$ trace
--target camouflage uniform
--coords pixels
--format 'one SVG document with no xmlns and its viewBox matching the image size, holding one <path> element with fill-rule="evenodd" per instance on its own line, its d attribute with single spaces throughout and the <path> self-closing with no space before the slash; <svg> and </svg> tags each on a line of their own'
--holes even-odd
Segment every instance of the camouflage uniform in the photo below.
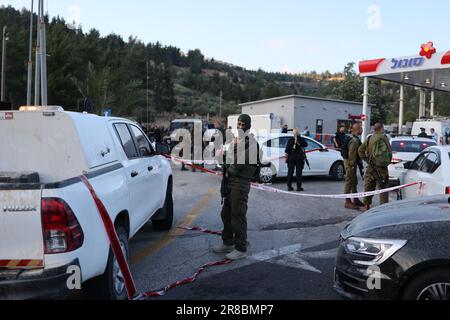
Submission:
<svg viewBox="0 0 450 320">
<path fill-rule="evenodd" d="M 392 154 L 390 143 L 388 139 L 385 134 L 380 133 L 376 133 L 367 140 L 359 149 L 359 154 L 360 158 L 367 161 L 368 165 L 365 176 L 365 192 L 370 192 L 376 190 L 377 185 L 380 190 L 384 189 L 388 187 L 389 179 L 389 172 L 387 167 L 378 167 L 374 166 L 370 160 L 372 156 L 373 149 L 375 145 L 379 140 L 383 139 Z M 389 201 L 389 193 L 385 193 L 380 195 L 380 204 L 387 204 Z M 372 205 L 373 196 L 369 197 L 366 197 L 364 201 L 365 205 L 369 206 Z"/>
<path fill-rule="evenodd" d="M 349 142 L 348 149 L 348 159 L 345 159 L 344 162 L 346 172 L 345 183 L 345 194 L 357 193 L 358 179 L 357 174 L 357 170 L 359 162 L 361 161 L 359 156 L 358 151 L 361 145 L 361 141 L 357 136 L 353 136 L 351 141 Z"/>
<path fill-rule="evenodd" d="M 224 229 L 222 235 L 222 239 L 225 246 L 235 246 L 236 251 L 247 252 L 247 214 L 249 194 L 251 186 L 251 182 L 254 178 L 257 172 L 257 163 L 253 163 L 251 155 L 254 150 L 258 150 L 259 147 L 253 135 L 248 135 L 247 143 L 242 139 L 232 143 L 227 156 L 226 167 L 228 181 L 226 187 L 227 191 L 224 200 L 224 205 L 221 213 L 221 217 L 224 225 Z M 245 148 L 245 164 L 239 164 L 237 153 L 240 148 Z M 255 155 L 252 157 L 256 159 Z"/>
</svg>

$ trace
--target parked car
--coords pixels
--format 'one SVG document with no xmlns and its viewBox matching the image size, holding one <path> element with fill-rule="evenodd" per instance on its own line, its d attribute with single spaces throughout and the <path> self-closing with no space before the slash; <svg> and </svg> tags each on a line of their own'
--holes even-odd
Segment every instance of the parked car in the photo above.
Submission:
<svg viewBox="0 0 450 320">
<path fill-rule="evenodd" d="M 398 202 L 376 208 L 358 217 L 342 231 L 340 245 L 337 256 L 335 272 L 335 290 L 345 298 L 354 299 L 411 300 L 450 300 L 450 239 L 450 200 L 448 196 L 435 196 Z"/>
<path fill-rule="evenodd" d="M 410 161 L 414 161 L 419 154 L 423 151 L 429 147 L 438 145 L 437 143 L 431 139 L 424 138 L 410 137 L 397 137 L 390 140 L 393 153 L 392 163 L 389 167 L 390 180 L 397 183 L 401 175 L 404 171 L 404 164 Z"/>
<path fill-rule="evenodd" d="M 305 150 L 309 152 L 307 156 L 310 164 L 310 168 L 305 165 L 304 176 L 330 176 L 337 181 L 342 181 L 345 177 L 344 161 L 340 152 L 326 148 L 325 146 L 310 138 L 302 137 L 307 140 L 308 146 Z M 263 151 L 263 163 L 271 163 L 271 167 L 261 168 L 260 173 L 260 182 L 265 183 L 271 183 L 277 177 L 287 177 L 288 173 L 288 166 L 284 157 L 287 144 L 294 134 L 279 134 L 273 134 L 268 137 L 259 137 L 258 141 Z"/>
<path fill-rule="evenodd" d="M 450 146 L 434 146 L 423 151 L 414 161 L 404 163 L 404 172 L 399 176 L 399 184 L 407 184 L 415 182 L 422 182 L 423 184 L 407 188 L 401 191 L 401 195 L 403 199 L 415 198 L 420 196 L 437 195 L 450 194 Z"/>
<path fill-rule="evenodd" d="M 111 299 L 123 299 L 127 296 L 123 278 L 109 244 L 109 240 L 95 203 L 88 190 L 78 177 L 83 174 L 88 178 L 110 215 L 126 257 L 129 258 L 128 241 L 151 219 L 156 230 L 170 230 L 173 219 L 173 206 L 172 193 L 173 179 L 170 164 L 165 158 L 157 154 L 148 139 L 138 125 L 132 121 L 118 118 L 106 118 L 88 114 L 66 112 L 60 107 L 33 108 L 10 112 L 0 112 L 0 134 L 5 152 L 0 152 L 0 209 L 0 273 L 0 299 L 27 299 L 60 297 L 67 294 L 68 267 L 78 266 L 82 274 L 83 289 L 88 296 Z"/>
</svg>

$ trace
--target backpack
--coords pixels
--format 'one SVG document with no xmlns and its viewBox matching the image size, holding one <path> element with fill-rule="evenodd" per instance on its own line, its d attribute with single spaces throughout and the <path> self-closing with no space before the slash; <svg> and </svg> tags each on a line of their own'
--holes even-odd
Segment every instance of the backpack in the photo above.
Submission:
<svg viewBox="0 0 450 320">
<path fill-rule="evenodd" d="M 373 146 L 372 154 L 371 156 L 371 160 L 376 167 L 387 167 L 391 164 L 392 158 L 392 153 L 391 153 L 389 148 L 384 139 L 379 139 Z M 370 142 L 370 138 L 368 142 L 369 144 Z"/>
<path fill-rule="evenodd" d="M 347 135 L 343 138 L 342 146 L 341 147 L 341 151 L 342 157 L 346 160 L 350 159 L 349 158 L 349 145 L 353 138 Z"/>
</svg>

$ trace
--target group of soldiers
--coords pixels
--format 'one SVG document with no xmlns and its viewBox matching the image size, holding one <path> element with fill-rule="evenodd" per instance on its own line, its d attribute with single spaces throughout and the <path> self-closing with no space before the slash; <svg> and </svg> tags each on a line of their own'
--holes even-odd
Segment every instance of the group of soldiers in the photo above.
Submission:
<svg viewBox="0 0 450 320">
<path fill-rule="evenodd" d="M 363 144 L 359 138 L 363 132 L 361 124 L 357 123 L 352 126 L 351 135 L 347 141 L 343 140 L 340 145 L 343 154 L 346 173 L 345 184 L 345 194 L 354 194 L 358 192 L 357 188 L 358 184 L 358 167 L 364 178 L 364 188 L 365 192 L 375 191 L 377 187 L 382 190 L 387 188 L 389 183 L 389 174 L 388 167 L 392 159 L 392 151 L 389 140 L 385 134 L 384 127 L 381 123 L 377 123 L 374 128 L 374 134 L 369 137 Z M 362 209 L 369 211 L 372 204 L 373 196 L 365 198 L 363 202 L 359 198 L 346 199 L 345 208 L 358 210 Z M 389 202 L 389 193 L 383 193 L 380 197 L 380 203 L 385 204 Z M 364 173 L 363 161 L 365 161 L 368 165 Z"/>
</svg>

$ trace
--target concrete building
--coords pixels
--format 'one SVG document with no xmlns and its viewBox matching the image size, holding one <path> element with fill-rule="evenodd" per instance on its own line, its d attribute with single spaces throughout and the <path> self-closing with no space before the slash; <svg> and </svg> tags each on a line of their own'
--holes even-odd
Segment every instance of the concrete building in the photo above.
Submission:
<svg viewBox="0 0 450 320">
<path fill-rule="evenodd" d="M 302 131 L 305 127 L 309 127 L 312 137 L 321 142 L 328 144 L 337 130 L 339 125 L 344 124 L 349 128 L 355 119 L 354 117 L 360 117 L 363 109 L 363 104 L 353 102 L 329 99 L 294 95 L 281 97 L 258 101 L 241 104 L 242 112 L 251 115 L 259 115 L 272 113 L 281 118 L 282 125 L 288 124 L 289 129 L 298 128 Z M 367 116 L 370 124 L 371 107 L 369 104 L 369 114 Z"/>
</svg>

